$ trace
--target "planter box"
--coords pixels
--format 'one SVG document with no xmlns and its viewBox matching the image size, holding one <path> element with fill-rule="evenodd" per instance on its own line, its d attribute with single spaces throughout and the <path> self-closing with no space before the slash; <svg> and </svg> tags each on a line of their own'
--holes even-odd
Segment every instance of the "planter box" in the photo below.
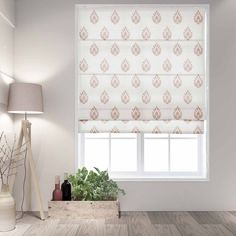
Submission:
<svg viewBox="0 0 236 236">
<path fill-rule="evenodd" d="M 48 213 L 49 217 L 57 219 L 97 219 L 102 218 L 106 219 L 113 218 L 119 218 L 120 205 L 118 201 L 49 201 L 49 205 L 48 203 L 49 208 Z"/>
</svg>

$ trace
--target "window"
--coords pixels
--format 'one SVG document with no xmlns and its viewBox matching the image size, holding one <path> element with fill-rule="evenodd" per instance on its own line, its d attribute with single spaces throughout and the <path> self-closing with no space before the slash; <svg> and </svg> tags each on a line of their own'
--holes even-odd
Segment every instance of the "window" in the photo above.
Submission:
<svg viewBox="0 0 236 236">
<path fill-rule="evenodd" d="M 89 133 L 79 134 L 80 157 L 79 164 L 81 166 L 85 166 L 89 169 L 93 169 L 93 167 L 97 167 L 101 169 L 107 169 L 112 178 L 119 179 L 171 179 L 175 178 L 186 179 L 201 179 L 206 178 L 206 157 L 204 150 L 205 136 L 201 134 L 146 134 L 122 133 L 124 134 L 108 133 L 95 134 Z"/>
<path fill-rule="evenodd" d="M 77 5 L 77 23 L 78 109 L 79 154 L 79 166 L 85 166 L 91 169 L 95 167 L 102 169 L 108 169 L 112 179 L 203 179 L 207 177 L 206 140 L 207 135 L 208 103 L 208 9 L 206 5 L 151 5 L 147 4 L 137 5 L 124 5 Z"/>
</svg>

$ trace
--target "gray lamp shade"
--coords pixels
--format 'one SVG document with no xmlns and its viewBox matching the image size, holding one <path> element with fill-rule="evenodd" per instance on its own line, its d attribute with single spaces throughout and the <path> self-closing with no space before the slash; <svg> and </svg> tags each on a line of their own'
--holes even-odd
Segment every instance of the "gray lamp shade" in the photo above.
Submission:
<svg viewBox="0 0 236 236">
<path fill-rule="evenodd" d="M 43 103 L 42 86 L 37 84 L 27 83 L 12 83 L 9 88 L 8 107 L 8 111 L 9 113 L 13 113 L 26 114 L 24 113 L 31 114 L 38 114 L 43 113 Z"/>
</svg>

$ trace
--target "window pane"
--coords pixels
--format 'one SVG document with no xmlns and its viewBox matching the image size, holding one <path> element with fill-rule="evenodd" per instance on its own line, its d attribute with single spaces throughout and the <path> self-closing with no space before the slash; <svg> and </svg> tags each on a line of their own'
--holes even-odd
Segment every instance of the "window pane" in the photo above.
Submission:
<svg viewBox="0 0 236 236">
<path fill-rule="evenodd" d="M 109 163 L 109 140 L 103 139 L 86 139 L 85 142 L 85 148 L 84 152 L 85 158 L 85 166 L 89 169 L 93 169 L 93 167 L 97 167 L 102 170 L 108 169 Z"/>
<path fill-rule="evenodd" d="M 109 134 L 107 133 L 86 133 L 85 136 L 85 138 L 109 138 Z"/>
<path fill-rule="evenodd" d="M 170 137 L 173 138 L 198 138 L 198 134 L 170 134 Z"/>
<path fill-rule="evenodd" d="M 144 138 L 168 138 L 168 134 L 160 134 L 162 133 L 158 134 L 149 133 L 145 134 L 144 133 Z"/>
<path fill-rule="evenodd" d="M 168 139 L 162 139 L 164 140 L 158 139 L 145 139 L 144 142 L 144 171 L 168 171 Z"/>
<path fill-rule="evenodd" d="M 111 171 L 136 171 L 137 169 L 137 140 L 135 139 L 112 139 L 111 142 Z"/>
<path fill-rule="evenodd" d="M 170 149 L 171 167 L 171 171 L 178 172 L 182 171 L 185 172 L 193 172 L 198 170 L 198 143 L 197 139 L 174 139 L 170 140 Z"/>
<path fill-rule="evenodd" d="M 133 133 L 111 133 L 111 138 L 135 138 L 136 139 L 137 138 L 137 134 Z"/>
</svg>

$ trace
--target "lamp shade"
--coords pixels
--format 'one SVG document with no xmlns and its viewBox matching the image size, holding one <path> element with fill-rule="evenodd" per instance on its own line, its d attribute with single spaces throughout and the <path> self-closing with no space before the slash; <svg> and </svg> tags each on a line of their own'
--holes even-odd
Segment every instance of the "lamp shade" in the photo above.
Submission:
<svg viewBox="0 0 236 236">
<path fill-rule="evenodd" d="M 43 103 L 42 86 L 37 84 L 27 83 L 12 83 L 9 88 L 8 107 L 8 112 L 10 113 L 14 113 L 25 114 L 23 113 L 32 114 L 38 114 L 43 113 Z"/>
</svg>

